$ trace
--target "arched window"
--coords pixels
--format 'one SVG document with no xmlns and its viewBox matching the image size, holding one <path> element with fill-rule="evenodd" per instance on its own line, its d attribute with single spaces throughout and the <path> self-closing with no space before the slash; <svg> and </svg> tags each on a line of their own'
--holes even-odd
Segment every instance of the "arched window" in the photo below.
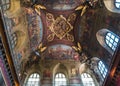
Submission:
<svg viewBox="0 0 120 86">
<path fill-rule="evenodd" d="M 67 84 L 65 75 L 62 73 L 57 73 L 55 76 L 55 85 L 53 86 L 66 86 Z"/>
<path fill-rule="evenodd" d="M 103 29 L 99 30 L 96 34 L 97 39 L 101 46 L 105 48 L 111 55 L 114 55 L 114 52 L 118 46 L 120 42 L 119 38 L 120 40 L 120 37 L 119 36 L 107 29 Z"/>
<path fill-rule="evenodd" d="M 102 61 L 99 61 L 98 64 L 98 68 L 103 78 L 105 78 L 108 71 L 106 67 L 105 66 Z"/>
<path fill-rule="evenodd" d="M 38 73 L 34 73 L 32 74 L 31 74 L 24 85 L 25 86 L 40 86 L 40 75 Z"/>
<path fill-rule="evenodd" d="M 115 7 L 119 9 L 120 9 L 120 0 L 115 0 Z"/>
<path fill-rule="evenodd" d="M 6 10 L 10 8 L 10 0 L 0 0 L 0 3 L 1 9 Z"/>
<path fill-rule="evenodd" d="M 84 73 L 80 75 L 82 76 L 81 77 L 83 84 L 83 86 L 95 86 L 94 82 L 92 78 L 89 74 L 85 73 Z"/>
<path fill-rule="evenodd" d="M 105 41 L 108 46 L 114 51 L 115 51 L 119 41 L 119 37 L 115 34 L 111 32 L 108 32 L 105 37 Z"/>
<path fill-rule="evenodd" d="M 116 13 L 120 13 L 120 0 L 103 0 L 105 7 L 110 11 Z"/>
</svg>

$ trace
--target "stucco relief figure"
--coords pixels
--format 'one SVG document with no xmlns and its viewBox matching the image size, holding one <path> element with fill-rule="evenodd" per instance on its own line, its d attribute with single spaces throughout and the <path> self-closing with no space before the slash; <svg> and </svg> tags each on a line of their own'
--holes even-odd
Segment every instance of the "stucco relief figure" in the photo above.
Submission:
<svg viewBox="0 0 120 86">
<path fill-rule="evenodd" d="M 83 16 L 83 15 L 87 10 L 87 8 L 95 8 L 96 4 L 98 1 L 99 0 L 83 0 L 82 4 L 79 5 L 81 6 L 79 6 L 74 10 L 82 10 L 81 14 L 79 15 Z"/>
</svg>

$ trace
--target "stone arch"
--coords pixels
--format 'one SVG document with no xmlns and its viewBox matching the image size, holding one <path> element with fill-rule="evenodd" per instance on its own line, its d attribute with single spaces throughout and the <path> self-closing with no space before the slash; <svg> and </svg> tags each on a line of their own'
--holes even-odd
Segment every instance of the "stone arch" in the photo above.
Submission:
<svg viewBox="0 0 120 86">
<path fill-rule="evenodd" d="M 68 76 L 68 71 L 67 67 L 63 64 L 62 63 L 58 63 L 54 66 L 53 71 L 53 78 L 52 76 L 53 80 L 53 84 L 54 82 L 54 78 L 56 74 L 57 73 L 61 73 L 65 74 L 67 81 L 68 84 L 68 78 L 69 74 Z"/>
<path fill-rule="evenodd" d="M 106 49 L 112 56 L 114 53 L 107 45 L 105 41 L 105 37 L 108 32 L 112 32 L 107 29 L 102 29 L 100 30 L 96 33 L 96 35 L 97 39 L 100 45 Z"/>
<path fill-rule="evenodd" d="M 31 71 L 30 73 L 29 71 L 29 75 L 28 73 L 26 77 L 25 76 L 24 85 L 26 83 L 32 74 L 38 74 L 40 78 L 38 79 L 40 79 L 39 82 L 42 83 L 40 82 L 41 80 L 41 75 L 39 71 Z"/>
<path fill-rule="evenodd" d="M 83 83 L 84 86 L 86 85 L 90 85 L 89 84 L 93 86 L 96 86 L 95 82 L 91 74 L 90 74 L 86 72 L 85 72 L 81 74 L 81 79 Z M 97 86 L 98 86 L 98 85 L 97 84 Z"/>
<path fill-rule="evenodd" d="M 104 3 L 107 9 L 112 12 L 119 13 L 120 13 L 120 10 L 115 7 L 115 0 L 104 0 Z"/>
</svg>

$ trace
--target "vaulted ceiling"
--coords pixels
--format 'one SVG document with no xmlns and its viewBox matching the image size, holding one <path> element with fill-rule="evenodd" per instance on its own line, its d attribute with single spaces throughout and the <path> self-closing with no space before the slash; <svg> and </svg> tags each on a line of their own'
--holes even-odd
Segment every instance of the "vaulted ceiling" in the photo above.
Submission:
<svg viewBox="0 0 120 86">
<path fill-rule="evenodd" d="M 41 54 L 40 49 L 40 47 L 44 49 L 45 47 L 45 53 L 47 53 L 44 58 L 48 58 L 53 59 L 53 58 L 58 59 L 65 59 L 70 58 L 74 59 L 76 55 L 79 56 L 75 51 L 76 49 L 72 48 L 72 46 L 76 46 L 77 49 L 77 44 L 79 42 L 81 42 L 79 48 L 82 44 L 83 51 L 88 45 L 87 46 L 86 42 L 89 36 L 90 32 L 89 28 L 91 27 L 92 23 L 91 19 L 90 21 L 90 16 L 94 16 L 95 13 L 97 8 L 100 8 L 101 2 L 95 1 L 91 1 L 73 0 L 67 0 L 69 1 L 63 0 L 57 0 L 59 1 L 53 0 L 47 0 L 41 1 L 43 0 L 39 0 L 35 1 L 21 1 L 21 5 L 25 13 L 26 13 L 26 17 L 28 25 L 28 33 L 30 41 L 30 46 L 33 53 L 34 51 L 37 55 Z M 87 13 L 85 16 L 84 14 L 87 12 Z M 42 42 L 42 47 L 41 45 Z"/>
<path fill-rule="evenodd" d="M 48 69 L 54 65 L 59 64 L 64 62 L 64 63 L 66 64 L 63 64 L 71 67 L 75 67 L 77 61 L 80 65 L 80 63 L 88 58 L 96 57 L 100 57 L 106 60 L 106 64 L 107 63 L 111 62 L 107 59 L 112 56 L 98 43 L 96 36 L 96 34 L 100 29 L 105 28 L 112 28 L 111 30 L 115 31 L 116 33 L 118 29 L 119 31 L 119 26 L 120 25 L 115 22 L 119 21 L 119 16 L 115 14 L 108 11 L 104 5 L 102 0 L 24 0 L 18 1 L 20 0 L 16 0 L 12 2 L 11 1 L 11 6 L 10 10 L 4 13 L 5 19 L 7 23 L 8 34 L 15 34 L 13 35 L 17 37 L 16 38 L 14 46 L 12 46 L 12 41 L 11 44 L 11 49 L 13 50 L 14 54 L 13 59 L 15 59 L 16 69 L 20 72 L 17 72 L 22 74 L 22 72 L 26 71 L 32 67 L 32 65 L 36 65 L 42 69 L 43 67 L 48 68 Z M 63 69 L 67 69 L 65 68 L 63 67 Z M 10 37 L 7 38 L 11 39 Z"/>
</svg>

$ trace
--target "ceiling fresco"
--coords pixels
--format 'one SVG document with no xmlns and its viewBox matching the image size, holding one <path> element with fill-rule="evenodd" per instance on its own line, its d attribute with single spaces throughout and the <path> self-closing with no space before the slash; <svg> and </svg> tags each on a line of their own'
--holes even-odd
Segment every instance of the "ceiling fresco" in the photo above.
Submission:
<svg viewBox="0 0 120 86">
<path fill-rule="evenodd" d="M 77 53 L 69 46 L 61 44 L 56 44 L 58 45 L 55 45 L 48 47 L 48 52 L 47 50 L 48 54 L 46 54 L 45 59 L 50 59 L 63 60 L 71 59 L 74 60 L 72 59 L 77 60 L 78 60 L 79 56 L 79 54 Z"/>
<path fill-rule="evenodd" d="M 79 0 L 41 0 L 40 2 L 40 0 L 35 3 L 37 3 L 42 4 L 48 8 L 46 9 L 51 9 L 60 11 L 63 10 L 69 10 L 73 9 L 81 3 L 83 2 Z"/>
<path fill-rule="evenodd" d="M 26 15 L 28 23 L 28 32 L 30 41 L 30 45 L 33 51 L 34 50 L 38 47 L 38 46 L 42 39 L 43 33 L 43 29 L 42 22 L 40 16 L 38 16 L 36 12 L 31 8 L 24 8 L 24 10 L 26 13 Z"/>
<path fill-rule="evenodd" d="M 58 59 L 77 58 L 79 57 L 75 51 L 70 47 L 72 46 L 76 46 L 77 42 L 79 41 L 83 41 L 83 43 L 82 44 L 84 49 L 87 49 L 87 43 L 84 42 L 84 38 L 89 38 L 89 33 L 91 25 L 91 23 L 90 16 L 94 16 L 94 10 L 88 10 L 88 9 L 93 7 L 95 2 L 91 1 L 79 0 L 38 0 L 24 0 L 20 2 L 23 9 L 26 14 L 27 21 L 28 27 L 27 26 L 30 43 L 30 47 L 32 51 L 32 52 L 39 51 L 38 47 L 41 42 L 47 49 L 45 49 L 45 54 L 48 53 L 48 55 L 44 57 L 50 59 Z M 83 26 L 80 26 L 81 23 L 84 23 L 84 29 Z M 86 13 L 88 13 L 87 15 L 83 15 Z M 75 32 L 77 33 L 74 33 Z M 85 40 L 86 42 L 86 39 Z"/>
<path fill-rule="evenodd" d="M 103 54 L 106 58 L 108 55 L 105 56 L 104 53 L 107 53 L 101 47 L 98 43 L 96 39 L 96 32 L 100 29 L 107 26 L 107 27 L 111 26 L 115 28 L 119 28 L 120 27 L 118 23 L 119 22 L 119 18 L 113 18 L 115 17 L 100 15 L 105 13 L 104 12 L 101 8 L 103 7 L 97 8 L 99 5 L 92 1 L 99 1 L 97 0 L 21 0 L 20 2 L 20 6 L 19 10 L 15 10 L 12 16 L 13 17 L 5 16 L 8 14 L 4 13 L 6 23 L 7 25 L 6 30 L 8 37 L 8 39 L 12 39 L 11 38 L 13 33 L 19 31 L 19 33 L 17 33 L 16 38 L 19 38 L 14 43 L 19 42 L 17 49 L 16 46 L 10 48 L 12 49 L 11 53 L 13 53 L 13 57 L 15 66 L 18 73 L 21 73 L 22 77 L 25 77 L 24 72 L 26 73 L 32 67 L 40 68 L 45 67 L 44 65 L 48 66 L 49 69 L 51 69 L 51 67 L 57 63 L 61 63 L 66 62 L 66 65 L 70 64 L 71 65 L 76 63 L 74 62 L 80 62 L 78 63 L 86 62 L 90 57 L 91 59 L 94 54 L 96 57 L 100 55 L 102 58 Z M 51 72 L 49 72 L 49 70 L 43 70 L 43 76 L 46 77 L 51 77 Z M 74 66 L 72 70 L 73 75 L 75 75 L 75 71 Z M 13 46 L 11 40 L 10 45 L 11 46 Z M 49 65 L 53 63 L 51 62 L 55 63 L 53 65 Z M 13 0 L 16 1 L 20 1 L 18 0 Z M 96 8 L 93 7 L 96 5 Z"/>
<path fill-rule="evenodd" d="M 48 59 L 73 59 L 78 60 L 79 55 L 70 47 L 76 44 L 75 41 L 77 41 L 75 38 L 76 33 L 75 35 L 74 31 L 77 31 L 78 27 L 76 25 L 77 20 L 79 20 L 80 12 L 76 12 L 75 8 L 81 4 L 83 4 L 84 0 L 83 2 L 79 0 L 57 0 L 59 1 L 53 0 L 45 0 L 43 1 L 41 0 L 34 2 L 26 2 L 22 3 L 23 8 L 26 14 L 27 19 L 28 23 L 28 33 L 30 41 L 30 45 L 32 52 L 37 51 L 39 51 L 38 48 L 37 48 L 42 41 L 43 45 L 47 47 L 45 54 L 47 53 L 48 55 L 44 57 Z M 56 13 L 56 10 L 59 10 L 59 12 L 57 11 Z M 63 13 L 63 10 L 67 10 L 65 11 Z M 51 11 L 48 10 L 51 9 Z"/>
</svg>

